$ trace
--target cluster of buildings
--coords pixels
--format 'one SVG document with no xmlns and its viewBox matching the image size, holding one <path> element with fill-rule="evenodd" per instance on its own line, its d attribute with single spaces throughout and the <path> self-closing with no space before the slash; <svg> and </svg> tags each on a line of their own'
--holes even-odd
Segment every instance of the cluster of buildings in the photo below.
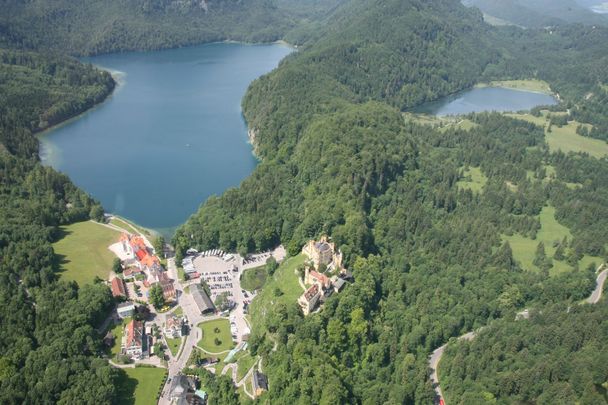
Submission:
<svg viewBox="0 0 608 405">
<path fill-rule="evenodd" d="M 134 235 L 123 233 L 120 238 L 120 245 L 124 254 L 128 259 L 123 261 L 125 269 L 123 272 L 123 279 L 127 280 L 133 278 L 137 280 L 140 275 L 143 277 L 143 285 L 148 288 L 155 284 L 159 284 L 162 289 L 165 301 L 173 301 L 176 297 L 176 292 L 173 280 L 169 278 L 166 272 L 161 265 L 159 258 L 152 253 L 152 249 L 147 246 L 143 237 L 138 235 Z M 117 284 L 123 283 L 123 291 L 125 281 L 118 279 Z M 112 283 L 116 280 L 115 278 Z"/>
<path fill-rule="evenodd" d="M 319 241 L 311 240 L 302 248 L 302 253 L 307 256 L 309 260 L 306 265 L 304 281 L 306 285 L 311 285 L 299 298 L 298 303 L 304 314 L 307 315 L 316 309 L 318 305 L 333 293 L 340 292 L 346 284 L 346 280 L 352 279 L 352 275 L 342 266 L 343 255 L 327 237 L 323 236 Z"/>
</svg>

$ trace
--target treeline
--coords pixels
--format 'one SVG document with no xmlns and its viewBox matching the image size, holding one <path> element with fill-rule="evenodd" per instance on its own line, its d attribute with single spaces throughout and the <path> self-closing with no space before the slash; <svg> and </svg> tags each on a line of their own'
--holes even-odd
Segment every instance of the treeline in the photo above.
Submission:
<svg viewBox="0 0 608 405">
<path fill-rule="evenodd" d="M 71 183 L 66 176 L 40 164 L 38 160 L 38 143 L 32 132 L 82 111 L 105 97 L 114 86 L 110 76 L 69 59 L 13 50 L 1 50 L 0 55 L 0 360 L 0 402 L 6 404 L 33 403 L 97 403 L 110 404 L 116 400 L 119 372 L 98 357 L 103 349 L 99 333 L 93 328 L 103 322 L 113 304 L 109 288 L 103 285 L 92 285 L 79 288 L 76 283 L 57 282 L 58 263 L 50 244 L 58 237 L 59 225 L 103 216 L 100 205 Z"/>
<path fill-rule="evenodd" d="M 460 341 L 449 345 L 441 361 L 440 378 L 448 402 L 456 404 L 481 403 L 510 403 L 569 404 L 573 403 L 590 404 L 606 403 L 605 384 L 608 379 L 608 352 L 605 347 L 605 342 L 608 337 L 608 307 L 605 301 L 596 305 L 566 307 L 560 304 L 537 308 L 531 312 L 530 319 L 517 321 L 512 318 L 497 321 L 482 331 L 471 342 Z"/>
<path fill-rule="evenodd" d="M 101 72 L 89 65 L 84 65 L 75 60 L 57 55 L 46 55 L 9 49 L 0 49 L 0 141 L 11 153 L 24 157 L 31 157 L 38 154 L 37 142 L 31 133 L 40 131 L 85 111 L 106 98 L 114 88 L 115 83 L 110 74 L 106 72 Z"/>
</svg>

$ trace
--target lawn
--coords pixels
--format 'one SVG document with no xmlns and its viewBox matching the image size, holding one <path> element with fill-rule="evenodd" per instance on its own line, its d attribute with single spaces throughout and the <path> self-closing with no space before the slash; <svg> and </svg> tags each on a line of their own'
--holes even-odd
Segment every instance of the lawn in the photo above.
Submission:
<svg viewBox="0 0 608 405">
<path fill-rule="evenodd" d="M 499 87 L 511 89 L 529 91 L 547 94 L 553 94 L 550 87 L 548 83 L 544 81 L 533 79 L 527 80 L 517 80 L 497 81 L 493 81 L 489 83 L 485 83 L 479 84 L 475 87 Z"/>
<path fill-rule="evenodd" d="M 463 175 L 463 179 L 457 182 L 457 186 L 462 189 L 469 189 L 476 192 L 480 192 L 485 184 L 487 183 L 487 178 L 481 171 L 480 167 L 471 167 L 467 170 L 464 170 Z"/>
<path fill-rule="evenodd" d="M 237 380 L 239 381 L 242 379 L 255 363 L 256 359 L 249 354 L 248 353 L 238 359 L 237 364 Z"/>
<path fill-rule="evenodd" d="M 289 258 L 283 261 L 272 277 L 268 278 L 267 282 L 261 291 L 254 299 L 250 307 L 251 320 L 256 325 L 262 325 L 264 321 L 267 311 L 272 311 L 273 307 L 278 304 L 291 305 L 297 305 L 297 299 L 302 295 L 303 291 L 298 281 L 298 276 L 295 272 L 297 268 L 305 262 L 306 258 L 302 253 L 300 255 Z"/>
<path fill-rule="evenodd" d="M 163 382 L 166 371 L 165 369 L 152 367 L 137 367 L 135 368 L 129 368 L 121 369 L 120 373 L 122 377 L 117 387 L 119 395 L 118 404 L 133 405 L 142 405 L 155 404 L 157 401 L 157 395 Z"/>
<path fill-rule="evenodd" d="M 551 151 L 555 152 L 560 150 L 566 153 L 571 152 L 585 152 L 594 157 L 599 158 L 608 155 L 608 143 L 597 139 L 581 136 L 576 133 L 576 129 L 580 124 L 574 120 L 562 127 L 552 126 L 551 132 L 547 131 L 548 118 L 542 117 L 536 117 L 529 114 L 506 114 L 511 117 L 528 121 L 545 128 L 545 139 Z"/>
<path fill-rule="evenodd" d="M 178 353 L 181 345 L 182 339 L 183 338 L 166 338 L 166 341 L 169 349 L 173 357 L 175 357 Z"/>
<path fill-rule="evenodd" d="M 86 221 L 60 227 L 61 237 L 53 246 L 60 265 L 60 275 L 62 279 L 69 281 L 75 281 L 81 286 L 87 283 L 92 283 L 96 276 L 106 281 L 110 273 L 115 255 L 108 249 L 109 245 L 118 242 L 120 233 L 96 222 Z"/>
<path fill-rule="evenodd" d="M 121 323 L 114 325 L 110 329 L 114 337 L 114 344 L 111 349 L 112 358 L 113 357 L 121 353 L 121 340 L 124 332 L 124 328 L 127 323 L 131 321 L 131 317 L 123 319 Z"/>
<path fill-rule="evenodd" d="M 197 345 L 206 351 L 212 353 L 217 353 L 229 350 L 231 350 L 234 346 L 231 335 L 230 328 L 230 322 L 226 319 L 215 319 L 217 320 L 208 321 L 197 324 L 201 328 L 203 335 Z M 215 338 L 219 339 L 219 344 L 216 344 Z"/>
<path fill-rule="evenodd" d="M 539 270 L 533 263 L 537 246 L 541 240 L 544 244 L 547 257 L 553 257 L 556 249 L 553 245 L 555 241 L 560 241 L 566 236 L 570 240 L 572 237 L 568 228 L 558 223 L 555 217 L 555 207 L 543 207 L 540 216 L 541 228 L 538 232 L 535 240 L 516 234 L 512 236 L 503 236 L 504 240 L 508 241 L 512 249 L 515 260 L 519 261 L 522 267 L 527 270 L 539 271 Z M 553 268 L 549 271 L 553 274 L 571 270 L 572 267 L 564 261 L 558 261 L 553 258 Z M 602 259 L 589 256 L 584 256 L 579 263 L 579 268 L 585 268 L 592 262 L 601 263 Z"/>
<path fill-rule="evenodd" d="M 254 291 L 262 288 L 266 281 L 268 272 L 267 274 L 266 266 L 261 266 L 256 268 L 247 270 L 243 274 L 241 278 L 241 287 L 248 291 Z"/>
</svg>

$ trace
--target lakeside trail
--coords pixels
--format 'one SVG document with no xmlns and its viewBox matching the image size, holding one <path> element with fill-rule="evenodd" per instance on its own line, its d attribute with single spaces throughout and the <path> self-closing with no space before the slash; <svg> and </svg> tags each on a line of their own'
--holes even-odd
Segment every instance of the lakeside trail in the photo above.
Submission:
<svg viewBox="0 0 608 405">
<path fill-rule="evenodd" d="M 428 366 L 431 372 L 430 379 L 435 392 L 435 404 L 440 405 L 447 405 L 441 389 L 438 374 L 438 367 L 445 350 L 449 343 L 449 342 L 434 350 L 429 358 Z M 584 302 L 590 304 L 597 304 L 601 298 L 605 282 L 608 277 L 608 268 L 605 268 L 605 264 L 602 264 L 596 271 L 601 271 L 596 278 L 596 287 L 590 295 Z M 457 338 L 456 340 L 465 340 L 469 341 L 475 338 L 479 332 L 483 330 L 486 327 L 482 327 L 474 331 L 469 332 Z M 518 313 L 518 319 L 528 319 L 528 311 L 527 309 Z"/>
</svg>

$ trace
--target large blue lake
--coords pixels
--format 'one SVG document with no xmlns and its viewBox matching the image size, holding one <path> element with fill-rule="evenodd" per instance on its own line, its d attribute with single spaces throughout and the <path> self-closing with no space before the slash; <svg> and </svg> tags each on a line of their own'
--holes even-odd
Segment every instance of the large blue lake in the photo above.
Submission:
<svg viewBox="0 0 608 405">
<path fill-rule="evenodd" d="M 219 43 L 164 51 L 116 54 L 87 58 L 86 61 L 114 71 L 121 83 L 110 99 L 90 112 L 42 135 L 41 157 L 44 162 L 69 175 L 75 183 L 101 201 L 107 211 L 118 214 L 167 235 L 188 218 L 210 195 L 219 194 L 238 184 L 251 173 L 257 163 L 247 136 L 247 128 L 241 113 L 241 100 L 248 86 L 253 80 L 276 67 L 281 59 L 292 51 L 289 47 L 281 45 L 252 45 Z"/>
<path fill-rule="evenodd" d="M 415 109 L 415 112 L 441 116 L 467 114 L 472 112 L 495 111 L 501 112 L 512 111 L 528 110 L 540 105 L 552 105 L 557 103 L 556 99 L 550 95 L 540 93 L 496 87 L 486 87 L 484 88 L 474 88 L 442 99 L 435 102 L 425 104 Z"/>
</svg>

